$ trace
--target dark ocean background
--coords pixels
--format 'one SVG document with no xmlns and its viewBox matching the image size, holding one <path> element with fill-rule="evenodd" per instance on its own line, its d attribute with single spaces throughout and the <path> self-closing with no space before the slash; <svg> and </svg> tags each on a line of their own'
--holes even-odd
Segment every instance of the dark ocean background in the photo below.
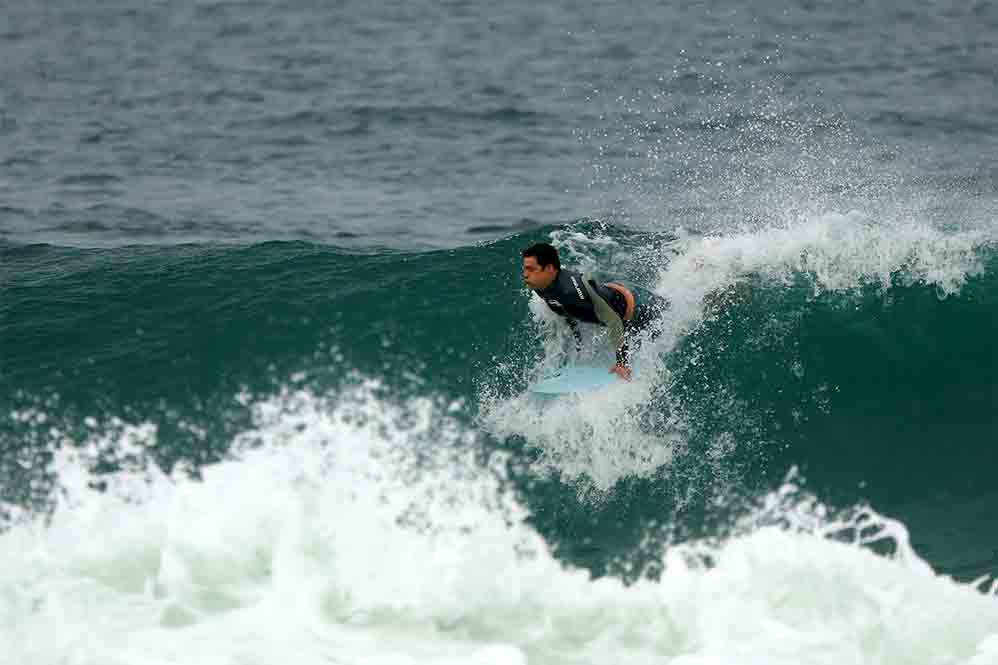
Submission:
<svg viewBox="0 0 998 665">
<path fill-rule="evenodd" d="M 6 3 L 0 15 L 0 644 L 2 663 L 856 663 L 998 663 L 998 179 L 998 6 L 992 3 L 525 3 L 474 2 L 348 2 Z M 530 382 L 564 361 L 565 333 L 521 284 L 519 250 L 536 241 L 554 242 L 567 265 L 640 282 L 670 301 L 661 335 L 638 349 L 639 379 L 603 394 L 544 402 L 526 392 Z M 610 364 L 596 330 L 585 358 Z"/>
</svg>

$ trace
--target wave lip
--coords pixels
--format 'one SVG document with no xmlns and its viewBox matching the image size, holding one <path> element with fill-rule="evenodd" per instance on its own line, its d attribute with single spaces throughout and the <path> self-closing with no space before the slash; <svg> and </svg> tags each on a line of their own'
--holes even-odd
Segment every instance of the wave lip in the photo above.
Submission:
<svg viewBox="0 0 998 665">
<path fill-rule="evenodd" d="M 899 276 L 904 284 L 919 282 L 936 286 L 944 296 L 956 293 L 969 277 L 980 273 L 983 267 L 978 251 L 988 240 L 979 232 L 946 233 L 928 225 L 915 223 L 877 224 L 863 213 L 851 212 L 847 214 L 824 214 L 790 225 L 722 236 L 692 237 L 686 239 L 676 258 L 661 271 L 657 290 L 684 305 L 689 314 L 698 313 L 704 296 L 730 286 L 751 273 L 789 284 L 797 274 L 811 275 L 816 292 L 851 290 L 872 282 L 888 289 Z"/>
</svg>

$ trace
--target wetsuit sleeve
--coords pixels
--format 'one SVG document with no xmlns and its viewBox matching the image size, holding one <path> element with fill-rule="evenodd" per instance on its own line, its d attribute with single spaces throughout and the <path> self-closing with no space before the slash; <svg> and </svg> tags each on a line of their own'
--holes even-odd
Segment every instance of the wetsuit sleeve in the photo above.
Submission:
<svg viewBox="0 0 998 665">
<path fill-rule="evenodd" d="M 587 275 L 583 282 L 593 304 L 596 315 L 599 319 L 608 329 L 608 336 L 615 354 L 619 354 L 625 344 L 624 333 L 624 322 L 622 318 L 613 308 L 596 290 L 595 282 Z M 626 364 L 626 360 L 622 364 Z"/>
</svg>

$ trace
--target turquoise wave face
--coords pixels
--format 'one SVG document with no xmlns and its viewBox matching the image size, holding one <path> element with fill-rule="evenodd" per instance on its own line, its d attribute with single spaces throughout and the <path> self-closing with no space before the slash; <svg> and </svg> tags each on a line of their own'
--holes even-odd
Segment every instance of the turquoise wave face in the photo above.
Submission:
<svg viewBox="0 0 998 665">
<path fill-rule="evenodd" d="M 253 425 L 257 404 L 292 390 L 330 396 L 371 379 L 377 394 L 395 399 L 457 400 L 452 417 L 478 435 L 483 450 L 508 454 L 509 479 L 521 492 L 532 523 L 561 557 L 598 573 L 637 574 L 655 560 L 648 544 L 727 532 L 736 517 L 796 466 L 814 491 L 836 506 L 866 501 L 910 526 L 916 550 L 944 571 L 970 578 L 991 571 L 993 540 L 972 507 L 995 498 L 995 354 L 998 259 L 990 245 L 971 242 L 946 254 L 939 246 L 958 242 L 945 236 L 899 248 L 897 263 L 835 275 L 824 269 L 820 243 L 786 261 L 740 254 L 738 271 L 718 270 L 716 258 L 730 253 L 709 239 L 639 234 L 588 221 L 474 247 L 422 253 L 355 254 L 303 243 L 270 243 L 246 247 L 196 246 L 94 250 L 4 245 L 2 412 L 14 415 L 1 424 L 3 497 L 9 505 L 46 505 L 51 498 L 53 449 L 134 424 L 155 427 L 155 442 L 142 453 L 162 468 L 209 465 L 230 455 L 233 439 Z M 558 242 L 567 261 L 584 269 L 607 268 L 656 290 L 672 302 L 661 337 L 641 348 L 650 378 L 612 396 L 582 403 L 532 404 L 523 391 L 540 369 L 558 359 L 561 330 L 532 305 L 519 277 L 519 249 L 540 238 Z M 587 350 L 597 361 L 605 351 L 598 337 Z M 118 468 L 111 457 L 97 471 Z"/>
</svg>

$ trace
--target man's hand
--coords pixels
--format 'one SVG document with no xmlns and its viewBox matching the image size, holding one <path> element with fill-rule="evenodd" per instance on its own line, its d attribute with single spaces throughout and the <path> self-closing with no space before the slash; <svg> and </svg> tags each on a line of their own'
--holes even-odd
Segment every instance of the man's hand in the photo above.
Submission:
<svg viewBox="0 0 998 665">
<path fill-rule="evenodd" d="M 623 364 L 618 364 L 610 368 L 610 373 L 613 373 L 617 375 L 621 378 L 627 381 L 631 381 L 631 369 Z"/>
</svg>

